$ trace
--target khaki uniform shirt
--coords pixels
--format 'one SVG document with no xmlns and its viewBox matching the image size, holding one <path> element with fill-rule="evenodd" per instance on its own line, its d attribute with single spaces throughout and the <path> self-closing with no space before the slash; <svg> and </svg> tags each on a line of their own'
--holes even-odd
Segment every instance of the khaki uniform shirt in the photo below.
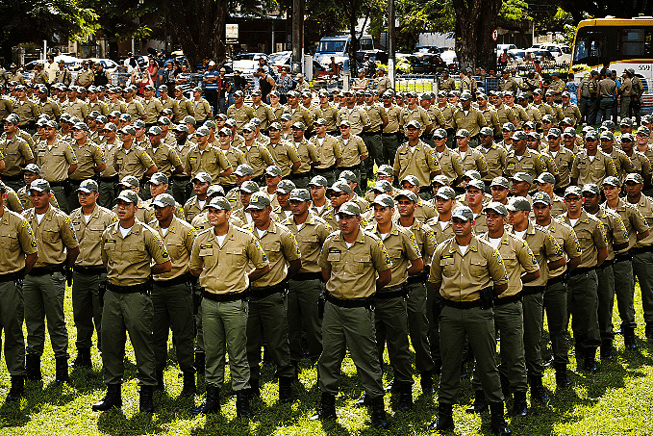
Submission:
<svg viewBox="0 0 653 436">
<path fill-rule="evenodd" d="M 640 173 L 645 180 L 651 180 L 652 174 L 651 164 L 649 160 L 643 153 L 633 150 L 632 154 L 629 158 L 634 168 L 633 172 Z"/>
<path fill-rule="evenodd" d="M 610 209 L 606 201 L 600 207 L 611 210 L 619 214 L 625 227 L 629 237 L 629 245 L 628 250 L 635 246 L 637 242 L 637 234 L 646 232 L 649 228 L 647 221 L 644 217 L 636 204 L 632 204 L 623 199 L 619 199 L 616 209 Z M 645 240 L 650 238 L 646 237 Z"/>
<path fill-rule="evenodd" d="M 437 245 L 455 236 L 451 223 L 451 221 L 446 221 L 446 224 L 443 228 L 440 223 L 439 217 L 434 217 L 426 222 L 426 225 L 430 227 L 433 232 Z"/>
<path fill-rule="evenodd" d="M 483 154 L 488 167 L 488 175 L 482 178 L 483 181 L 487 183 L 492 181 L 496 177 L 503 176 L 507 163 L 507 159 L 508 153 L 505 148 L 492 144 L 490 148 L 486 150 L 482 145 L 478 149 Z"/>
<path fill-rule="evenodd" d="M 429 280 L 439 292 L 442 297 L 448 300 L 459 302 L 469 302 L 479 300 L 481 290 L 491 286 L 500 286 L 508 283 L 508 276 L 500 253 L 487 243 L 473 235 L 464 255 L 454 237 L 438 245 L 432 260 Z"/>
<path fill-rule="evenodd" d="M 133 99 L 129 102 L 124 102 L 124 113 L 128 113 L 134 121 L 140 119 L 145 113 L 144 108 L 140 101 Z"/>
<path fill-rule="evenodd" d="M 127 175 L 134 175 L 138 180 L 142 179 L 144 172 L 153 166 L 154 162 L 148 153 L 143 149 L 137 146 L 133 145 L 128 151 L 124 147 L 120 147 L 116 152 L 114 156 L 114 165 L 117 169 L 120 181 Z"/>
<path fill-rule="evenodd" d="M 171 147 L 163 143 L 159 143 L 159 146 L 155 149 L 150 145 L 145 149 L 152 159 L 160 172 L 164 173 L 169 179 L 172 175 L 174 170 L 179 166 L 184 166 L 175 148 Z"/>
<path fill-rule="evenodd" d="M 437 149 L 435 151 L 443 174 L 448 177 L 450 181 L 454 180 L 458 177 L 463 175 L 465 171 L 463 168 L 462 163 L 460 156 L 456 151 L 445 146 L 444 151 L 442 152 L 438 152 Z"/>
<path fill-rule="evenodd" d="M 600 80 L 598 84 L 598 90 L 600 98 L 612 98 L 615 96 L 616 86 L 616 82 L 610 78 L 605 78 Z"/>
<path fill-rule="evenodd" d="M 223 153 L 225 157 L 230 163 L 232 168 L 236 168 L 242 164 L 247 163 L 245 156 L 242 151 L 238 148 L 231 146 L 227 149 L 223 149 L 218 146 Z M 233 175 L 218 177 L 217 183 L 221 185 L 232 185 L 236 184 L 236 176 L 232 174 Z M 214 179 L 214 183 L 216 182 Z"/>
<path fill-rule="evenodd" d="M 195 116 L 196 121 L 201 122 L 207 119 L 212 112 L 211 106 L 207 100 L 201 97 L 200 100 L 192 100 Z"/>
<path fill-rule="evenodd" d="M 227 117 L 235 119 L 237 123 L 237 133 L 242 134 L 242 130 L 243 126 L 256 116 L 256 115 L 252 107 L 246 104 L 242 104 L 240 108 L 237 108 L 234 103 L 227 110 Z"/>
<path fill-rule="evenodd" d="M 530 221 L 523 239 L 527 242 L 534 254 L 540 267 L 541 275 L 538 279 L 528 283 L 528 286 L 545 286 L 549 278 L 549 271 L 547 263 L 557 261 L 563 258 L 564 254 L 562 248 L 550 232 L 543 227 Z M 511 225 L 508 231 L 515 233 Z"/>
<path fill-rule="evenodd" d="M 567 209 L 563 199 L 554 193 L 552 199 L 551 197 L 552 206 L 550 214 L 554 218 L 559 217 L 557 216 L 561 215 L 567 211 Z"/>
<path fill-rule="evenodd" d="M 84 267 L 99 266 L 103 266 L 101 255 L 101 246 L 102 234 L 108 226 L 118 220 L 117 215 L 111 211 L 96 204 L 87 223 L 81 207 L 74 210 L 70 216 L 72 223 L 79 241 L 80 252 L 76 260 L 75 265 Z"/>
<path fill-rule="evenodd" d="M 81 86 L 86 87 L 92 84 L 93 84 L 94 78 L 94 73 L 92 70 L 88 69 L 82 69 L 82 70 L 78 72 L 76 77 L 76 81 L 80 87 Z"/>
<path fill-rule="evenodd" d="M 387 114 L 382 104 L 375 103 L 371 105 L 364 105 L 365 110 L 369 118 L 370 122 L 369 133 L 377 133 L 381 132 L 383 125 L 383 119 L 387 118 Z"/>
<path fill-rule="evenodd" d="M 639 201 L 636 205 L 628 202 L 628 204 L 631 204 L 637 208 L 645 220 L 650 230 L 653 228 L 653 200 L 649 197 L 643 194 L 642 193 Z M 635 247 L 639 248 L 653 245 L 653 234 L 650 234 L 649 236 L 635 243 Z"/>
<path fill-rule="evenodd" d="M 116 222 L 106 228 L 102 235 L 101 246 L 101 254 L 102 260 L 106 265 L 108 282 L 117 286 L 132 286 L 146 283 L 151 275 L 151 263 L 162 264 L 171 260 L 163 240 L 155 230 L 137 219 L 124 239 L 119 228 L 121 223 Z"/>
<path fill-rule="evenodd" d="M 502 125 L 508 122 L 513 122 L 516 116 L 513 110 L 509 107 L 504 104 L 498 106 L 494 105 L 494 110 L 496 114 L 498 120 L 499 126 L 504 126 Z"/>
<path fill-rule="evenodd" d="M 253 105 L 252 107 L 254 111 L 256 116 L 261 122 L 261 131 L 267 131 L 271 122 L 277 121 L 277 117 L 271 107 L 264 103 L 259 104 L 261 105 Z"/>
<path fill-rule="evenodd" d="M 635 168 L 629 157 L 627 156 L 625 152 L 613 146 L 612 152 L 608 155 L 611 157 L 614 164 L 617 172 L 617 176 L 622 184 L 624 181 L 626 176 L 631 172 L 635 172 Z"/>
<path fill-rule="evenodd" d="M 392 263 L 392 280 L 384 287 L 387 289 L 405 284 L 408 279 L 408 269 L 411 265 L 411 262 L 421 258 L 421 254 L 415 236 L 411 231 L 393 223 L 390 231 L 384 239 L 382 239 Z M 364 229 L 381 239 L 382 237 L 378 229 L 378 224 L 375 223 Z M 382 289 L 379 293 L 383 293 Z"/>
<path fill-rule="evenodd" d="M 29 123 L 36 120 L 39 115 L 39 111 L 35 103 L 30 100 L 23 101 L 19 100 L 14 104 L 14 113 L 18 115 L 19 119 L 19 126 L 24 127 L 28 126 Z"/>
<path fill-rule="evenodd" d="M 32 150 L 26 141 L 16 135 L 10 140 L 7 139 L 6 134 L 0 136 L 0 151 L 4 156 L 6 169 L 0 172 L 0 177 L 7 177 L 20 175 L 27 161 L 34 159 L 34 156 Z"/>
<path fill-rule="evenodd" d="M 274 164 L 274 160 L 272 155 L 269 151 L 266 146 L 255 142 L 251 147 L 243 145 L 240 149 L 244 154 L 246 162 L 253 168 L 254 178 L 256 178 L 262 175 L 267 167 Z"/>
<path fill-rule="evenodd" d="M 50 149 L 46 141 L 42 141 L 37 144 L 36 153 L 36 164 L 41 168 L 41 177 L 50 182 L 56 182 L 63 181 L 68 179 L 68 168 L 73 165 L 78 164 L 77 156 L 69 143 L 56 139 Z"/>
<path fill-rule="evenodd" d="M 81 120 L 85 120 L 89 113 L 88 107 L 84 101 L 79 99 L 74 99 L 76 100 L 66 102 L 68 103 L 62 105 L 62 112 L 67 113 L 73 117 L 77 117 Z"/>
<path fill-rule="evenodd" d="M 288 272 L 288 263 L 297 260 L 301 259 L 301 253 L 294 235 L 291 231 L 284 226 L 271 220 L 268 228 L 261 238 L 253 223 L 244 228 L 251 232 L 257 238 L 267 257 L 270 265 L 270 271 L 265 275 L 259 279 L 251 283 L 251 288 L 262 288 L 274 286 L 286 280 Z"/>
<path fill-rule="evenodd" d="M 327 222 L 317 216 L 311 211 L 309 211 L 307 218 L 299 230 L 293 218 L 286 219 L 283 223 L 294 235 L 300 251 L 301 252 L 302 266 L 298 273 L 319 273 L 320 269 L 318 262 L 321 250 L 325 240 L 334 230 Z"/>
<path fill-rule="evenodd" d="M 320 163 L 320 157 L 317 150 L 312 143 L 310 143 L 303 137 L 301 143 L 294 142 L 293 145 L 296 151 L 298 156 L 301 163 L 295 174 L 305 174 L 310 172 L 312 167 L 313 163 Z"/>
<path fill-rule="evenodd" d="M 38 257 L 34 267 L 43 267 L 51 265 L 59 265 L 65 262 L 67 257 L 65 249 L 72 250 L 79 246 L 78 240 L 70 217 L 58 209 L 49 206 L 39 225 L 34 207 L 23 212 L 23 215 L 30 224 L 35 233 L 38 249 Z"/>
<path fill-rule="evenodd" d="M 497 297 L 500 298 L 515 296 L 521 292 L 523 285 L 521 278 L 522 272 L 531 273 L 539 270 L 539 265 L 534 255 L 527 242 L 519 238 L 510 232 L 505 231 L 497 248 L 503 260 L 508 276 L 508 288 Z M 490 238 L 488 233 L 484 233 L 478 238 L 484 241 L 490 243 Z"/>
<path fill-rule="evenodd" d="M 381 94 L 386 91 L 386 90 L 392 86 L 389 77 L 385 76 L 381 77 L 378 77 L 373 80 L 373 86 L 372 84 L 373 89 L 375 89 Z"/>
<path fill-rule="evenodd" d="M 407 141 L 397 149 L 393 170 L 399 174 L 399 180 L 403 180 L 404 177 L 411 174 L 417 177 L 421 186 L 429 186 L 431 179 L 431 174 L 441 170 L 436 150 L 420 140 L 416 146 L 412 148 Z"/>
<path fill-rule="evenodd" d="M 154 281 L 168 280 L 182 276 L 189 272 L 189 264 L 190 254 L 194 242 L 197 236 L 197 232 L 189 223 L 174 216 L 165 234 L 165 236 L 158 221 L 154 220 L 150 222 L 150 227 L 156 231 L 163 240 L 166 248 L 168 252 L 172 267 L 170 272 L 154 275 Z"/>
<path fill-rule="evenodd" d="M 286 141 L 280 140 L 275 144 L 269 143 L 267 146 L 268 151 L 270 152 L 276 164 L 281 170 L 283 177 L 288 177 L 291 173 L 292 168 L 295 163 L 300 161 L 297 151 L 291 144 Z"/>
<path fill-rule="evenodd" d="M 95 168 L 100 166 L 106 164 L 106 159 L 103 148 L 99 145 L 87 140 L 81 147 L 75 142 L 71 143 L 71 147 L 77 158 L 78 168 L 68 177 L 71 179 L 81 181 L 94 177 L 96 175 Z"/>
<path fill-rule="evenodd" d="M 193 103 L 188 99 L 184 97 L 180 99 L 175 99 L 178 112 L 178 116 L 174 117 L 178 121 L 182 120 L 187 116 L 191 115 L 192 117 L 194 114 Z"/>
<path fill-rule="evenodd" d="M 572 226 L 567 213 L 560 216 L 559 219 L 572 227 L 576 234 L 580 244 L 582 252 L 582 261 L 578 268 L 592 268 L 597 266 L 598 248 L 603 248 L 608 246 L 605 227 L 602 221 L 593 215 L 587 213 L 583 210 L 579 219 Z"/>
<path fill-rule="evenodd" d="M 467 147 L 468 148 L 464 156 L 459 150 L 458 152 L 461 158 L 461 164 L 463 168 L 463 172 L 470 170 L 477 170 L 482 174 L 488 172 L 489 169 L 487 163 L 483 154 L 476 148 Z"/>
<path fill-rule="evenodd" d="M 328 134 L 323 138 L 318 138 L 317 136 L 313 136 L 309 141 L 317 151 L 320 158 L 320 164 L 315 167 L 321 169 L 329 169 L 335 165 L 337 159 L 342 159 L 342 150 L 340 144 L 335 137 Z"/>
<path fill-rule="evenodd" d="M 570 104 L 566 106 L 562 105 L 561 108 L 563 113 L 563 117 L 568 117 L 575 121 L 577 124 L 581 122 L 582 117 L 581 113 L 579 109 L 575 104 L 571 103 Z"/>
<path fill-rule="evenodd" d="M 143 100 L 142 105 L 147 118 L 143 121 L 148 124 L 152 123 L 156 123 L 159 117 L 163 110 L 163 106 L 159 99 L 155 98 L 151 98 L 150 100 Z"/>
<path fill-rule="evenodd" d="M 590 160 L 585 150 L 580 150 L 575 157 L 570 175 L 571 179 L 578 178 L 577 184 L 580 186 L 590 183 L 594 183 L 601 187 L 604 178 L 610 176 L 617 176 L 617 171 L 614 162 L 611 157 L 599 150 L 598 149 L 593 161 Z"/>
<path fill-rule="evenodd" d="M 575 232 L 572 227 L 562 221 L 556 219 L 552 219 L 550 224 L 545 227 L 554 238 L 563 250 L 568 261 L 576 258 L 582 256 L 582 250 Z M 553 270 L 549 270 L 548 276 L 550 280 L 565 273 L 568 268 L 566 264 L 561 267 Z"/>
<path fill-rule="evenodd" d="M 351 129 L 350 131 L 352 136 L 356 135 L 360 135 L 363 131 L 365 126 L 370 126 L 370 120 L 365 111 L 363 107 L 359 106 L 355 106 L 351 109 L 344 107 L 338 111 L 337 122 L 336 124 L 339 126 L 341 121 L 346 120 L 350 121 Z"/>
<path fill-rule="evenodd" d="M 341 169 L 346 169 L 361 164 L 361 156 L 367 156 L 369 153 L 365 144 L 361 137 L 352 134 L 347 140 L 344 140 L 341 135 L 336 138 L 342 151 L 342 160 L 340 166 Z"/>
<path fill-rule="evenodd" d="M 179 116 L 180 112 L 178 102 L 179 101 L 173 98 L 169 97 L 165 99 L 159 99 L 162 105 L 162 107 L 160 113 L 161 113 L 166 109 L 171 109 L 173 112 L 173 116 L 175 121 L 181 120 Z"/>
<path fill-rule="evenodd" d="M 574 160 L 574 154 L 570 150 L 563 146 L 561 146 L 554 156 L 548 147 L 543 150 L 542 152 L 552 156 L 558 170 L 559 178 L 559 182 L 555 184 L 555 189 L 563 189 L 570 185 L 570 175 Z"/>
<path fill-rule="evenodd" d="M 98 111 L 101 114 L 107 116 L 109 113 L 107 105 L 103 102 L 98 100 L 99 101 L 89 102 L 88 101 L 87 105 L 89 112 L 90 113 L 94 111 Z"/>
<path fill-rule="evenodd" d="M 7 274 L 22 271 L 25 267 L 25 255 L 37 253 L 37 242 L 31 226 L 28 220 L 19 214 L 6 209 L 0 219 L 0 274 Z"/>
<path fill-rule="evenodd" d="M 406 124 L 411 121 L 415 120 L 419 122 L 422 129 L 426 129 L 432 122 L 427 112 L 421 106 L 417 105 L 411 110 L 408 106 L 402 107 L 400 117 L 402 124 L 402 130 L 404 130 Z"/>
<path fill-rule="evenodd" d="M 594 216 L 602 221 L 605 229 L 605 233 L 608 244 L 608 256 L 605 260 L 613 260 L 615 256 L 614 245 L 629 244 L 629 236 L 622 219 L 620 215 L 610 209 L 606 209 L 602 207 L 599 207 L 599 211 Z"/>
<path fill-rule="evenodd" d="M 8 196 L 7 200 L 9 208 L 13 211 L 19 213 L 32 207 L 33 207 L 28 190 L 28 186 L 22 186 L 17 192 L 12 190 L 7 192 Z M 51 195 L 49 204 L 58 209 L 60 208 L 57 200 L 55 195 Z"/>
<path fill-rule="evenodd" d="M 208 145 L 202 152 L 197 144 L 189 152 L 186 158 L 184 165 L 185 170 L 191 174 L 192 178 L 199 172 L 204 171 L 208 173 L 212 176 L 212 180 L 219 180 L 219 174 L 231 168 L 231 165 L 220 148 Z"/>
<path fill-rule="evenodd" d="M 450 77 L 446 78 L 440 77 L 438 80 L 438 88 L 439 90 L 443 90 L 449 92 L 455 89 L 455 80 Z"/>
<path fill-rule="evenodd" d="M 402 227 L 398 218 L 395 222 L 396 225 L 412 232 L 415 238 L 415 240 L 422 256 L 425 267 L 429 265 L 437 244 L 436 238 L 435 234 L 429 225 L 425 224 L 425 221 L 422 221 L 415 219 L 410 227 Z M 432 218 L 437 220 L 437 216 Z"/>
<path fill-rule="evenodd" d="M 116 153 L 122 146 L 122 141 L 116 140 L 111 144 L 104 142 L 102 146 L 107 164 L 105 170 L 100 173 L 100 177 L 105 177 L 107 178 L 116 176 L 118 173 L 114 167 L 115 161 L 115 157 Z"/>
<path fill-rule="evenodd" d="M 213 228 L 209 228 L 198 235 L 192 250 L 189 264 L 191 270 L 202 269 L 199 279 L 200 285 L 207 292 L 218 294 L 237 293 L 244 292 L 250 285 L 248 274 L 251 270 L 251 265 L 258 269 L 263 268 L 269 264 L 267 257 L 257 238 L 250 231 L 229 224 L 229 228 L 221 247 Z"/>
<path fill-rule="evenodd" d="M 392 268 L 392 263 L 385 246 L 379 238 L 359 227 L 358 235 L 355 242 L 349 248 L 344 240 L 341 231 L 337 231 L 329 235 L 324 244 L 318 263 L 320 267 L 331 271 L 331 276 L 326 285 L 326 290 L 335 297 L 341 299 L 349 299 L 368 298 L 376 293 L 376 280 L 377 274 Z"/>
<path fill-rule="evenodd" d="M 520 161 L 513 150 L 508 153 L 506 161 L 505 174 L 507 176 L 512 176 L 518 172 L 526 172 L 535 180 L 541 172 L 547 171 L 547 166 L 540 154 L 527 148 L 521 158 Z"/>
<path fill-rule="evenodd" d="M 70 71 L 66 68 L 62 69 L 64 70 L 58 69 L 56 72 L 54 76 L 54 82 L 52 83 L 62 83 L 67 86 L 69 86 L 72 82 L 72 75 Z"/>
<path fill-rule="evenodd" d="M 383 133 L 397 133 L 404 124 L 402 117 L 402 109 L 393 103 L 390 107 L 384 107 L 388 118 L 388 123 L 383 129 Z"/>
<path fill-rule="evenodd" d="M 202 205 L 196 195 L 187 200 L 183 207 L 184 215 L 184 219 L 189 223 L 191 223 L 195 217 L 202 213 L 204 209 L 209 202 L 207 198 Z"/>
<path fill-rule="evenodd" d="M 518 84 L 514 78 L 510 77 L 507 79 L 503 79 L 502 77 L 499 81 L 499 85 L 502 91 L 509 91 L 514 93 L 518 92 L 518 88 L 519 88 Z"/>
</svg>

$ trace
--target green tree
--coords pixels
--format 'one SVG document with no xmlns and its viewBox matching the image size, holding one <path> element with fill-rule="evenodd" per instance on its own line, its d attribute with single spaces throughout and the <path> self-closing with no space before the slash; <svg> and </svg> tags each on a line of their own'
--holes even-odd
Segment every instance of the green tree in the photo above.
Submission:
<svg viewBox="0 0 653 436">
<path fill-rule="evenodd" d="M 44 40 L 53 45 L 65 43 L 68 39 L 81 40 L 90 35 L 97 29 L 97 14 L 91 9 L 81 6 L 77 0 L 3 0 L 0 4 L 0 15 L 3 21 L 0 33 L 0 44 L 2 55 L 5 59 L 11 59 L 11 48 L 21 43 L 28 42 L 40 43 Z"/>
</svg>

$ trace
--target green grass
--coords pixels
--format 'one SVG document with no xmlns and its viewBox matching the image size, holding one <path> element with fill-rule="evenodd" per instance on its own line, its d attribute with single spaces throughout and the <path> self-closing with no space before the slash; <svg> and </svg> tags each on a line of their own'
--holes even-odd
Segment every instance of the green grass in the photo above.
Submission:
<svg viewBox="0 0 653 436">
<path fill-rule="evenodd" d="M 293 385 L 298 400 L 290 406 L 277 403 L 277 385 L 273 378 L 273 369 L 268 367 L 263 369 L 262 400 L 251 403 L 256 416 L 250 420 L 236 419 L 235 402 L 228 387 L 222 394 L 222 416 L 196 417 L 189 413 L 194 403 L 190 400 L 176 400 L 183 386 L 174 352 L 170 350 L 168 367 L 165 372 L 166 394 L 155 394 L 155 415 L 149 416 L 138 412 L 138 391 L 133 351 L 128 347 L 122 411 L 91 412 L 90 405 L 104 396 L 99 353 L 94 350 L 94 370 L 71 370 L 71 383 L 60 386 L 54 382 L 54 359 L 48 340 L 43 361 L 43 383 L 28 382 L 26 396 L 19 404 L 1 404 L 0 409 L 0 435 L 137 435 L 148 434 L 171 435 L 349 435 L 393 434 L 398 435 L 429 434 L 428 427 L 437 414 L 437 396 L 427 397 L 420 395 L 418 374 L 414 388 L 414 408 L 410 413 L 392 412 L 390 396 L 386 394 L 386 404 L 392 426 L 388 433 L 369 428 L 368 412 L 353 405 L 362 393 L 352 361 L 347 358 L 343 367 L 344 374 L 341 393 L 337 399 L 338 422 L 321 424 L 309 420 L 319 402 L 320 394 L 315 384 L 316 371 L 305 360 L 300 379 L 301 385 Z M 621 335 L 615 341 L 616 351 L 614 361 L 600 364 L 601 371 L 593 376 L 577 372 L 573 355 L 569 367 L 573 388 L 557 391 L 553 372 L 550 368 L 545 371 L 544 383 L 550 398 L 548 404 L 531 407 L 527 418 L 508 418 L 514 434 L 529 435 L 648 435 L 653 434 L 650 406 L 653 402 L 653 373 L 652 346 L 640 339 L 638 352 L 624 352 Z M 472 401 L 473 393 L 469 380 L 463 380 L 459 403 L 454 410 L 456 430 L 447 434 L 469 435 L 490 434 L 489 417 L 465 414 L 464 410 Z M 68 293 L 66 301 L 71 359 L 74 355 L 75 330 L 72 321 L 71 301 Z M 3 363 L 0 378 L 0 398 L 4 398 L 10 387 L 9 377 Z M 638 288 L 636 296 L 638 336 L 643 338 L 643 322 Z M 204 378 L 199 376 L 199 388 L 202 395 L 196 397 L 195 404 L 199 404 L 205 391 Z M 390 369 L 385 375 L 386 382 L 392 378 Z M 615 325 L 620 324 L 615 313 Z"/>
</svg>

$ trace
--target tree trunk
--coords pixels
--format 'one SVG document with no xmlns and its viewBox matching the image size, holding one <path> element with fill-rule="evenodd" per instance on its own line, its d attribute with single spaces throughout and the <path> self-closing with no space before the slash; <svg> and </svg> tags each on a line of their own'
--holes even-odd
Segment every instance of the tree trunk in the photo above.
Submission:
<svg viewBox="0 0 653 436">
<path fill-rule="evenodd" d="M 227 2 L 210 0 L 196 0 L 189 2 L 179 2 L 172 0 L 164 0 L 164 8 L 168 16 L 175 17 L 170 23 L 172 31 L 180 43 L 191 70 L 196 72 L 197 66 L 202 64 L 202 59 L 207 58 L 214 60 L 218 66 L 222 65 L 226 60 L 225 28 L 227 13 Z"/>
<path fill-rule="evenodd" d="M 481 66 L 488 69 L 496 67 L 496 44 L 492 39 L 492 32 L 497 27 L 498 15 L 502 2 L 501 0 L 453 0 L 454 9 L 456 14 L 456 50 L 459 64 L 461 68 Z"/>
</svg>

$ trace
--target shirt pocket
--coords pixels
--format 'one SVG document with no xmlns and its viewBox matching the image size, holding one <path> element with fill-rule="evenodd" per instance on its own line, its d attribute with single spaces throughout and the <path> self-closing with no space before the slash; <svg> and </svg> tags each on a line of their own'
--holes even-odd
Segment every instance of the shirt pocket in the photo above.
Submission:
<svg viewBox="0 0 653 436">
<path fill-rule="evenodd" d="M 59 230 L 55 228 L 50 228 L 48 229 L 44 229 L 41 234 L 41 237 L 44 242 L 49 244 L 53 244 L 57 243 L 60 239 Z"/>
<path fill-rule="evenodd" d="M 242 248 L 230 248 L 225 251 L 226 259 L 227 264 L 232 267 L 240 268 L 244 266 L 246 262 L 244 251 Z"/>
<path fill-rule="evenodd" d="M 512 271 L 518 268 L 519 264 L 516 256 L 514 253 L 510 253 L 505 255 L 501 254 L 504 265 L 507 271 Z"/>
<path fill-rule="evenodd" d="M 19 246 L 18 241 L 18 236 L 16 233 L 6 232 L 0 232 L 0 244 L 2 245 L 3 249 L 7 250 L 11 252 L 18 250 Z"/>
<path fill-rule="evenodd" d="M 175 260 L 180 258 L 182 253 L 182 251 L 185 247 L 182 243 L 178 242 L 166 242 L 166 247 L 171 260 Z"/>
<path fill-rule="evenodd" d="M 452 277 L 456 274 L 456 269 L 455 262 L 453 258 L 449 259 L 441 259 L 440 262 L 440 266 L 442 273 L 443 277 Z"/>
<path fill-rule="evenodd" d="M 487 261 L 483 259 L 474 259 L 470 261 L 470 273 L 473 278 L 478 278 L 484 275 L 487 275 Z"/>
<path fill-rule="evenodd" d="M 214 255 L 214 251 L 212 247 L 200 247 L 199 253 L 199 257 L 202 258 L 204 264 L 203 267 L 204 269 L 208 269 L 214 266 L 216 262 L 216 259 Z"/>
<path fill-rule="evenodd" d="M 371 255 L 352 255 L 352 268 L 353 272 L 358 274 L 366 272 L 372 266 Z"/>
<path fill-rule="evenodd" d="M 130 245 L 127 251 L 127 257 L 131 262 L 138 263 L 142 262 L 147 260 L 147 253 L 142 247 Z"/>
<path fill-rule="evenodd" d="M 282 256 L 282 254 L 280 242 L 277 241 L 270 246 L 268 247 L 264 247 L 264 250 L 271 264 L 272 263 L 278 261 Z"/>
</svg>

